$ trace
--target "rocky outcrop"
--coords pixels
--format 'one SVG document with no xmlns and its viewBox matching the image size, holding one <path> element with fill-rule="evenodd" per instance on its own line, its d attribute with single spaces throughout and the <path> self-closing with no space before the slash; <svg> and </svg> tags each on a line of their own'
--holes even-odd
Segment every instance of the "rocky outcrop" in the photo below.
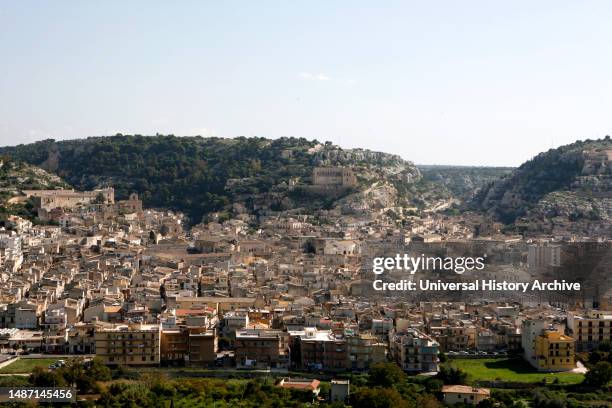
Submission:
<svg viewBox="0 0 612 408">
<path fill-rule="evenodd" d="M 591 222 L 608 222 L 612 217 L 610 202 L 612 195 L 612 141 L 608 138 L 578 142 L 542 153 L 521 166 L 508 176 L 490 184 L 479 193 L 472 202 L 472 207 L 488 214 L 508 224 L 517 222 L 539 226 L 549 223 L 552 219 L 556 219 L 558 225 L 563 219 L 567 224 L 574 223 L 571 229 L 583 230 L 578 224 L 587 224 Z"/>
</svg>

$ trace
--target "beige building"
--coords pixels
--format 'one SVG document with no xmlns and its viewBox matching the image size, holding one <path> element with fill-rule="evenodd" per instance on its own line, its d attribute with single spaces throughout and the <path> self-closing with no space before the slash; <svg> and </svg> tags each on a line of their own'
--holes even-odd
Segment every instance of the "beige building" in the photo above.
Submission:
<svg viewBox="0 0 612 408">
<path fill-rule="evenodd" d="M 602 342 L 608 341 L 612 340 L 612 311 L 607 311 L 592 310 L 584 313 L 576 312 L 568 312 L 567 325 L 572 335 L 576 342 L 576 352 L 592 351 Z"/>
<path fill-rule="evenodd" d="M 476 328 L 473 326 L 454 326 L 446 325 L 448 326 L 430 327 L 429 334 L 440 344 L 440 350 L 444 352 L 453 351 L 462 351 L 476 347 L 475 338 L 476 340 Z"/>
<path fill-rule="evenodd" d="M 357 183 L 356 177 L 351 169 L 343 167 L 316 167 L 313 171 L 313 185 L 319 186 L 354 187 Z"/>
<path fill-rule="evenodd" d="M 395 361 L 404 371 L 417 373 L 420 372 L 435 372 L 439 371 L 439 344 L 429 336 L 415 329 L 411 328 L 395 333 L 390 336 L 390 351 L 392 356 Z"/>
<path fill-rule="evenodd" d="M 461 403 L 465 404 L 476 405 L 486 399 L 490 398 L 490 390 L 485 388 L 479 388 L 463 385 L 445 385 L 442 389 L 442 393 L 444 397 L 444 403 L 451 405 Z"/>
<path fill-rule="evenodd" d="M 375 364 L 384 362 L 386 361 L 387 349 L 386 344 L 378 341 L 377 337 L 368 333 L 362 333 L 362 334 L 351 336 L 347 336 L 348 348 L 348 356 L 351 369 L 368 369 Z"/>
<path fill-rule="evenodd" d="M 235 297 L 199 297 L 169 296 L 168 299 L 168 307 L 171 308 L 182 309 L 213 308 L 220 314 L 230 311 L 252 307 L 256 306 L 257 299 L 253 298 Z"/>
<path fill-rule="evenodd" d="M 530 269 L 553 267 L 559 267 L 561 264 L 561 245 L 547 244 L 533 244 L 528 246 L 528 265 Z"/>
<path fill-rule="evenodd" d="M 156 325 L 135 324 L 131 325 L 125 324 L 121 324 L 110 328 L 105 328 L 97 329 L 94 336 L 95 340 L 96 356 L 101 358 L 104 363 L 110 365 L 159 365 L 160 361 L 160 327 Z"/>
<path fill-rule="evenodd" d="M 105 204 L 114 204 L 115 201 L 113 188 L 107 188 L 81 192 L 73 190 L 24 190 L 23 193 L 29 198 L 33 198 L 35 202 L 35 207 L 47 210 L 51 210 L 57 208 L 72 208 L 82 204 L 89 204 L 93 203 L 99 199 Z"/>
</svg>

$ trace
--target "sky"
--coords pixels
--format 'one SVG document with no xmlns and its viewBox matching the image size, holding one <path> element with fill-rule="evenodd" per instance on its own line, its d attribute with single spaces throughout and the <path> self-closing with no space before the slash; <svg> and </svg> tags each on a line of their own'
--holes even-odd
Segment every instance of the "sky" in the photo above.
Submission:
<svg viewBox="0 0 612 408">
<path fill-rule="evenodd" d="M 394 153 L 419 164 L 485 165 L 515 166 L 552 147 L 612 133 L 612 23 L 612 1 L 389 1 L 379 2 L 351 0 L 267 1 L 30 1 L 0 1 L 0 145 L 12 145 L 50 138 L 66 139 L 115 134 L 164 134 L 233 137 L 237 136 L 298 137 L 334 142 L 345 148 L 359 147 Z"/>
</svg>

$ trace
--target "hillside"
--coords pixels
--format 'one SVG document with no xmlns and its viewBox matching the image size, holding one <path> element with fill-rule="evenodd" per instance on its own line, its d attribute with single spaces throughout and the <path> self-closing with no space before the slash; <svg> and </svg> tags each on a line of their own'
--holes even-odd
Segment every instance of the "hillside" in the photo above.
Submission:
<svg viewBox="0 0 612 408">
<path fill-rule="evenodd" d="M 34 215 L 31 211 L 31 206 L 20 192 L 23 190 L 51 189 L 62 188 L 71 188 L 66 182 L 56 175 L 34 166 L 20 161 L 13 160 L 8 157 L 0 157 L 0 214 L 12 214 L 21 215 L 32 219 Z"/>
<path fill-rule="evenodd" d="M 432 165 L 417 165 L 424 181 L 429 182 L 436 186 L 442 193 L 459 199 L 462 201 L 468 201 L 476 194 L 478 190 L 499 179 L 511 173 L 514 168 L 506 167 L 488 167 L 466 166 Z"/>
<path fill-rule="evenodd" d="M 358 185 L 346 194 L 355 194 L 377 182 L 391 186 L 392 194 L 387 198 L 395 204 L 414 199 L 410 194 L 398 194 L 398 187 L 409 192 L 409 185 L 420 178 L 420 173 L 413 164 L 395 155 L 359 149 L 342 149 L 330 143 L 321 144 L 315 140 L 292 138 L 269 139 L 240 137 L 232 139 L 165 136 L 116 135 L 108 137 L 91 137 L 86 139 L 61 141 L 47 140 L 25 145 L 0 148 L 1 153 L 56 173 L 78 189 L 86 190 L 107 185 L 114 186 L 118 199 L 125 198 L 132 192 L 139 192 L 146 206 L 180 210 L 186 212 L 196 223 L 207 213 L 234 210 L 232 204 L 241 203 L 249 212 L 332 205 L 340 196 L 314 196 L 305 194 L 294 186 L 310 185 L 313 168 L 317 166 L 345 166 L 351 168 L 357 177 Z"/>
<path fill-rule="evenodd" d="M 522 165 L 509 175 L 486 186 L 473 198 L 472 207 L 481 210 L 503 222 L 521 224 L 547 232 L 568 230 L 577 233 L 597 232 L 602 224 L 608 229 L 612 220 L 612 141 L 608 135 L 605 139 L 580 141 L 542 153 Z"/>
</svg>

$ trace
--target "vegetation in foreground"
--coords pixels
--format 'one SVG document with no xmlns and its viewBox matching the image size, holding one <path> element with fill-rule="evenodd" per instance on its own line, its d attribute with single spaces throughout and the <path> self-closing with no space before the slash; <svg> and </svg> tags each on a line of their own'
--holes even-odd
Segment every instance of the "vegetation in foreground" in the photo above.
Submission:
<svg viewBox="0 0 612 408">
<path fill-rule="evenodd" d="M 330 386 L 329 382 L 322 381 L 319 398 L 314 397 L 309 391 L 284 389 L 277 386 L 278 379 L 270 376 L 251 379 L 184 378 L 172 379 L 162 372 L 141 372 L 121 368 L 113 372 L 97 359 L 85 362 L 81 359 L 74 359 L 67 362 L 66 366 L 53 370 L 35 366 L 30 377 L 10 376 L 0 377 L 0 386 L 71 386 L 76 388 L 79 397 L 78 406 L 87 407 L 186 407 L 220 408 L 224 407 L 261 408 L 284 407 L 289 408 L 314 406 L 340 408 L 349 406 L 353 408 L 435 408 L 443 406 L 441 391 L 444 384 L 468 384 L 471 380 L 467 372 L 448 363 L 443 365 L 440 373 L 436 377 L 422 376 L 408 376 L 394 363 L 377 364 L 366 374 L 346 374 L 351 383 L 351 396 L 346 403 L 328 401 Z M 531 384 L 528 388 L 510 389 L 492 389 L 491 398 L 478 404 L 482 408 L 560 408 L 599 407 L 612 405 L 612 394 L 606 384 L 612 379 L 612 365 L 605 361 L 597 362 L 581 384 Z M 19 403 L 15 406 L 30 406 Z"/>
</svg>

